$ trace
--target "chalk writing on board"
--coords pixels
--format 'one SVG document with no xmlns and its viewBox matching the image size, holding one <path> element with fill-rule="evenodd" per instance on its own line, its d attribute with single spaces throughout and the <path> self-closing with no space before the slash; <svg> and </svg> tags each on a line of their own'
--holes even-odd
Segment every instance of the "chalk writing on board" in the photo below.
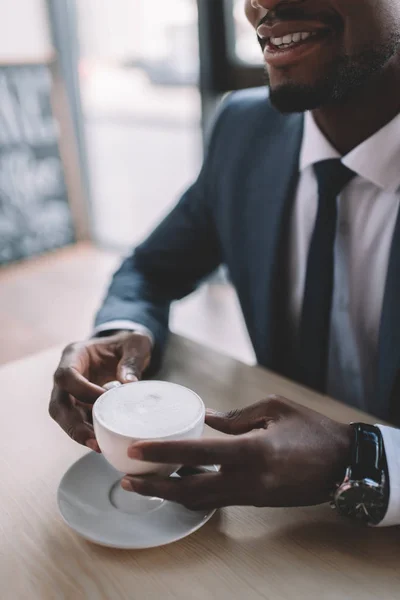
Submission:
<svg viewBox="0 0 400 600">
<path fill-rule="evenodd" d="M 73 242 L 73 230 L 62 166 L 58 145 L 58 125 L 52 114 L 50 98 L 51 86 L 50 75 L 47 66 L 29 66 L 25 67 L 0 67 L 0 264 L 36 255 L 48 250 Z"/>
</svg>

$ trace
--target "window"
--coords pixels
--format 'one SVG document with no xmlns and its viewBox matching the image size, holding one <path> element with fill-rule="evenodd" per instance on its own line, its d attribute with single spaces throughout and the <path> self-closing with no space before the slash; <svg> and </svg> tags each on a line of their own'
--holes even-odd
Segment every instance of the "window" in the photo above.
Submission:
<svg viewBox="0 0 400 600">
<path fill-rule="evenodd" d="M 253 28 L 247 20 L 244 11 L 244 0 L 234 0 L 233 9 L 234 25 L 235 29 L 234 38 L 234 50 L 236 58 L 242 62 L 254 65 L 262 65 L 262 55 L 260 47 L 257 41 L 255 32 Z"/>
<path fill-rule="evenodd" d="M 184 189 L 195 178 L 202 157 L 201 134 L 201 103 L 197 84 L 199 68 L 197 0 L 170 0 L 154 4 L 148 0 L 78 0 L 76 4 L 80 51 L 80 83 L 92 200 L 93 229 L 97 240 L 104 244 L 124 249 L 140 242 L 175 202 Z"/>
</svg>

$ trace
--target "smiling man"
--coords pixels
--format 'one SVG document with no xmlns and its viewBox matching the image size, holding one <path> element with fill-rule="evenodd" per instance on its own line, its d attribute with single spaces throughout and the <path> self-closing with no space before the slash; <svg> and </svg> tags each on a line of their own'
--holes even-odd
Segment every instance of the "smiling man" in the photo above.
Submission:
<svg viewBox="0 0 400 600">
<path fill-rule="evenodd" d="M 388 77 L 387 82 L 392 86 L 399 78 L 394 74 L 400 40 L 399 21 L 399 4 L 394 0 L 381 1 L 355 0 L 351 2 L 312 0 L 301 2 L 264 3 L 273 6 L 260 20 L 260 2 L 247 2 L 246 11 L 249 19 L 256 29 L 267 65 L 271 89 L 271 100 L 280 111 L 293 112 L 317 109 L 327 105 L 347 102 L 353 94 L 357 95 L 371 77 L 376 73 L 381 77 L 385 69 Z"/>
<path fill-rule="evenodd" d="M 226 264 L 238 295 L 259 364 L 396 424 L 400 424 L 400 7 L 399 0 L 247 0 L 245 10 L 265 57 L 269 88 L 232 94 L 221 109 L 200 176 L 171 213 L 115 274 L 107 297 L 97 317 L 93 339 L 67 347 L 56 372 L 49 413 L 74 440 L 98 450 L 91 423 L 91 405 L 109 380 L 132 381 L 157 370 L 166 344 L 170 302 L 189 293 L 222 263 Z M 270 506 L 310 505 L 333 500 L 339 513 L 371 524 L 400 525 L 400 431 L 391 427 L 339 424 L 281 398 L 270 398 L 227 416 L 208 412 L 208 425 L 233 435 L 222 440 L 138 444 L 129 449 L 130 456 L 149 461 L 196 465 L 221 463 L 220 473 L 194 475 L 179 481 L 125 477 L 124 488 L 177 501 L 195 509 L 239 504 Z"/>
</svg>

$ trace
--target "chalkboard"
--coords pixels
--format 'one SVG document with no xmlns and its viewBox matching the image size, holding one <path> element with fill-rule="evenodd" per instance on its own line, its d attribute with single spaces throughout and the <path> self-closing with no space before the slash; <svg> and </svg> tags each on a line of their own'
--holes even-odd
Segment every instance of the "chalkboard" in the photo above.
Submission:
<svg viewBox="0 0 400 600">
<path fill-rule="evenodd" d="M 51 101 L 51 75 L 49 66 L 45 65 L 19 66 L 0 66 L 0 265 L 30 257 L 74 242 L 74 233 L 58 142 L 58 126 L 52 112 Z"/>
</svg>

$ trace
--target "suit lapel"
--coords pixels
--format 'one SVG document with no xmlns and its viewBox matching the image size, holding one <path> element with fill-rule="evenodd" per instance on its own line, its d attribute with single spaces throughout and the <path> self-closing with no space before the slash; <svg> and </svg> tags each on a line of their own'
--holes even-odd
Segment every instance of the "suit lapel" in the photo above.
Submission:
<svg viewBox="0 0 400 600">
<path fill-rule="evenodd" d="M 252 288 L 259 291 L 255 294 L 254 313 L 257 317 L 258 339 L 262 363 L 270 368 L 288 376 L 293 376 L 287 349 L 287 311 L 288 305 L 286 291 L 288 271 L 288 259 L 289 221 L 292 210 L 299 173 L 299 158 L 303 134 L 304 118 L 299 115 L 284 116 L 276 112 L 276 117 L 267 134 L 263 135 L 263 143 L 257 154 L 255 175 L 250 196 L 249 208 L 256 217 L 251 254 L 254 260 L 252 277 L 256 279 Z"/>
<path fill-rule="evenodd" d="M 238 231 L 243 232 L 251 231 L 251 237 L 247 241 L 243 250 L 246 255 L 251 257 L 252 261 L 237 261 L 236 266 L 243 265 L 237 271 L 242 300 L 247 308 L 247 320 L 259 362 L 263 365 L 295 379 L 296 375 L 294 364 L 296 358 L 290 350 L 290 338 L 287 325 L 287 295 L 289 222 L 299 175 L 299 159 L 305 119 L 299 115 L 284 116 L 276 112 L 272 117 L 267 119 L 266 129 L 259 127 L 259 144 L 253 144 L 247 155 L 246 165 L 248 174 L 246 190 L 240 184 L 235 192 L 246 199 L 246 212 L 239 217 L 246 222 L 238 225 Z M 395 327 L 400 321 L 400 215 L 399 211 L 393 238 L 387 274 L 379 338 L 379 351 L 376 406 L 370 408 L 376 415 L 387 419 L 390 414 L 392 420 L 400 424 L 400 327 Z"/>
<path fill-rule="evenodd" d="M 400 396 L 394 397 L 400 391 L 399 386 L 394 383 L 400 383 L 398 376 L 400 365 L 400 247 L 400 211 L 399 211 L 395 228 L 392 244 L 388 268 L 382 313 L 379 342 L 379 363 L 378 372 L 377 405 L 371 408 L 376 415 L 387 419 L 390 414 L 393 421 L 400 422 Z"/>
</svg>

